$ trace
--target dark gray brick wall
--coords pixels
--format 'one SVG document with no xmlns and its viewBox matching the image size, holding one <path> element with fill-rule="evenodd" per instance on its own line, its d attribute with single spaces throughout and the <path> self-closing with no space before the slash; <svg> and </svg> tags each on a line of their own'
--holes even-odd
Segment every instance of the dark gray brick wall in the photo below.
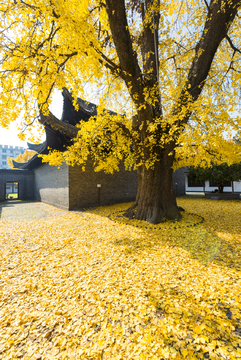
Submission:
<svg viewBox="0 0 241 360">
<path fill-rule="evenodd" d="M 5 170 L 0 170 L 0 201 L 4 201 L 5 199 L 5 183 L 8 182 L 18 182 L 19 184 L 19 199 L 22 200 L 33 200 L 34 198 L 34 173 L 31 171 L 17 170 L 13 170 L 7 169 Z"/>
<path fill-rule="evenodd" d="M 89 160 L 83 173 L 81 166 L 69 167 L 65 164 L 58 168 L 44 163 L 33 171 L 9 170 L 0 170 L 0 201 L 4 201 L 5 183 L 12 181 L 19 183 L 19 199 L 24 200 L 31 200 L 35 199 L 67 210 L 94 206 L 103 205 L 135 200 L 137 188 L 137 172 L 124 171 L 124 166 L 121 166 L 120 171 L 113 174 L 105 174 L 103 171 L 99 172 L 94 171 L 91 161 Z M 185 194 L 185 173 L 188 169 L 184 167 L 174 172 L 173 177 L 173 186 L 177 196 Z M 97 189 L 97 184 L 101 184 L 101 188 Z"/>
<path fill-rule="evenodd" d="M 35 180 L 35 199 L 55 206 L 61 208 L 65 210 L 69 210 L 69 192 L 68 185 L 69 187 L 68 178 L 68 166 L 64 163 L 60 168 L 46 164 L 42 164 L 42 165 L 35 169 L 34 168 Z"/>
<path fill-rule="evenodd" d="M 173 173 L 173 185 L 174 191 L 176 195 L 177 196 L 184 195 L 185 193 L 185 172 L 187 172 L 187 167 L 183 167 L 177 170 Z"/>
<path fill-rule="evenodd" d="M 114 172 L 114 174 L 105 174 L 103 171 L 99 172 L 95 172 L 91 161 L 88 161 L 83 172 L 81 166 L 69 167 L 69 207 L 71 210 L 81 208 L 94 206 L 111 204 L 115 203 L 133 201 L 135 198 L 137 190 L 137 171 L 125 171 L 124 166 L 122 165 L 119 172 Z M 101 184 L 101 188 L 97 189 L 97 184 Z"/>
</svg>

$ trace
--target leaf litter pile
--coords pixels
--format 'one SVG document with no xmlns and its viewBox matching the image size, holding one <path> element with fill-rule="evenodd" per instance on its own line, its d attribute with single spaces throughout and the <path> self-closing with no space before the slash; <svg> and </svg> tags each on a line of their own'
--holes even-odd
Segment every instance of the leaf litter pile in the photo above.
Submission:
<svg viewBox="0 0 241 360">
<path fill-rule="evenodd" d="M 42 203 L 20 203 L 12 207 L 2 207 L 2 216 L 0 222 L 0 359 L 185 359 L 241 359 L 241 201 L 220 201 L 190 198 L 180 198 L 177 203 L 185 209 L 182 220 L 176 223 L 167 222 L 154 226 L 142 221 L 127 220 L 117 214 L 127 208 L 130 204 L 101 207 L 83 212 L 71 212 L 63 211 Z M 204 222 L 197 224 L 197 215 L 204 217 Z"/>
</svg>

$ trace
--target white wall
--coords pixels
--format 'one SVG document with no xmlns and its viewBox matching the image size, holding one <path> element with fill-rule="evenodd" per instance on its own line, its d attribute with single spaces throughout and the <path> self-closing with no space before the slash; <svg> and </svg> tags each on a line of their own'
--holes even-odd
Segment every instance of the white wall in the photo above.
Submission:
<svg viewBox="0 0 241 360">
<path fill-rule="evenodd" d="M 204 190 L 204 188 L 202 187 L 189 187 L 188 184 L 188 177 L 186 173 L 185 176 L 185 191 L 188 192 L 203 192 Z M 241 181 L 237 182 L 233 182 L 233 186 L 234 192 L 239 193 L 241 193 Z M 212 187 L 209 185 L 209 181 L 206 181 L 205 183 L 205 192 L 210 192 L 215 191 L 216 188 L 218 191 L 218 187 Z M 226 192 L 232 192 L 232 187 L 224 187 L 223 191 Z"/>
<path fill-rule="evenodd" d="M 234 182 L 233 184 L 234 188 L 234 192 L 240 192 L 241 194 L 241 181 L 237 182 Z"/>
<path fill-rule="evenodd" d="M 188 192 L 202 192 L 204 191 L 204 187 L 203 186 L 201 187 L 189 187 L 188 184 L 188 177 L 186 173 L 185 175 L 185 191 Z"/>
<path fill-rule="evenodd" d="M 209 192 L 213 191 L 217 189 L 218 191 L 218 187 L 212 186 L 209 185 L 209 181 L 206 181 L 205 184 L 205 191 Z M 225 192 L 232 192 L 232 187 L 224 187 L 223 190 Z"/>
</svg>

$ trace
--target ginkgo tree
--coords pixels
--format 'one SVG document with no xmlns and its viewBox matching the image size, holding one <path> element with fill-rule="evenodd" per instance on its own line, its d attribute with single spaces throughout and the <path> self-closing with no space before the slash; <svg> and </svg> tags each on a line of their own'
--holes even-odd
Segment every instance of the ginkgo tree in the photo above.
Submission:
<svg viewBox="0 0 241 360">
<path fill-rule="evenodd" d="M 48 109 L 54 89 L 71 88 L 74 104 L 78 108 L 77 96 L 84 96 L 84 85 L 89 81 L 91 88 L 103 88 L 98 115 L 85 122 L 79 123 L 78 130 L 69 128 L 75 142 L 64 153 L 52 152 L 44 160 L 56 165 L 66 160 L 70 165 L 83 164 L 91 157 L 97 170 L 115 171 L 123 160 L 127 167 L 134 165 L 138 173 L 138 189 L 135 204 L 125 213 L 129 218 L 133 217 L 157 224 L 165 218 L 172 219 L 180 218 L 172 183 L 173 169 L 186 164 L 211 164 L 211 161 L 232 163 L 238 161 L 239 154 L 234 144 L 227 143 L 223 137 L 224 131 L 239 130 L 240 118 L 237 114 L 241 81 L 241 50 L 239 46 L 241 23 L 240 12 L 241 0 L 164 0 L 68 0 L 0 0 L 1 21 L 1 93 L 0 98 L 1 114 L 0 125 L 6 126 L 24 112 L 24 125 L 31 125 L 39 110 L 53 126 L 62 127 L 52 114 L 48 114 Z M 104 108 L 116 110 L 119 115 L 110 115 Z"/>
</svg>

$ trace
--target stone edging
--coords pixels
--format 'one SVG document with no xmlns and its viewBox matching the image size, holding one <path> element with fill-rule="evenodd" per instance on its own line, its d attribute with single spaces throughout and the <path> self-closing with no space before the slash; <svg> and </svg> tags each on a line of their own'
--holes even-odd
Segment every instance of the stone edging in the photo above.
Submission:
<svg viewBox="0 0 241 360">
<path fill-rule="evenodd" d="M 199 221 L 189 225 L 179 226 L 173 227 L 173 229 L 188 227 L 191 227 L 199 225 L 203 223 L 204 222 L 204 218 L 200 215 L 199 215 L 192 213 L 186 212 L 186 214 L 193 215 L 199 218 L 201 220 Z M 117 220 L 110 219 L 112 218 L 110 217 L 114 214 L 118 213 L 122 213 L 127 210 L 119 210 L 121 211 L 117 211 L 108 215 L 108 217 L 111 221 L 118 222 Z M 163 229 L 160 227 L 151 227 L 151 229 L 159 230 Z M 134 225 L 134 226 L 139 228 L 143 228 L 143 227 L 138 225 Z M 172 221 L 173 223 L 177 223 L 177 221 Z M 126 217 L 127 221 L 129 221 L 128 217 L 127 219 Z M 146 225 L 144 228 L 148 228 Z M 121 217 L 123 216 L 119 216 L 117 217 Z M 128 225 L 127 222 L 126 224 Z M 165 223 L 164 221 L 163 223 Z"/>
</svg>

